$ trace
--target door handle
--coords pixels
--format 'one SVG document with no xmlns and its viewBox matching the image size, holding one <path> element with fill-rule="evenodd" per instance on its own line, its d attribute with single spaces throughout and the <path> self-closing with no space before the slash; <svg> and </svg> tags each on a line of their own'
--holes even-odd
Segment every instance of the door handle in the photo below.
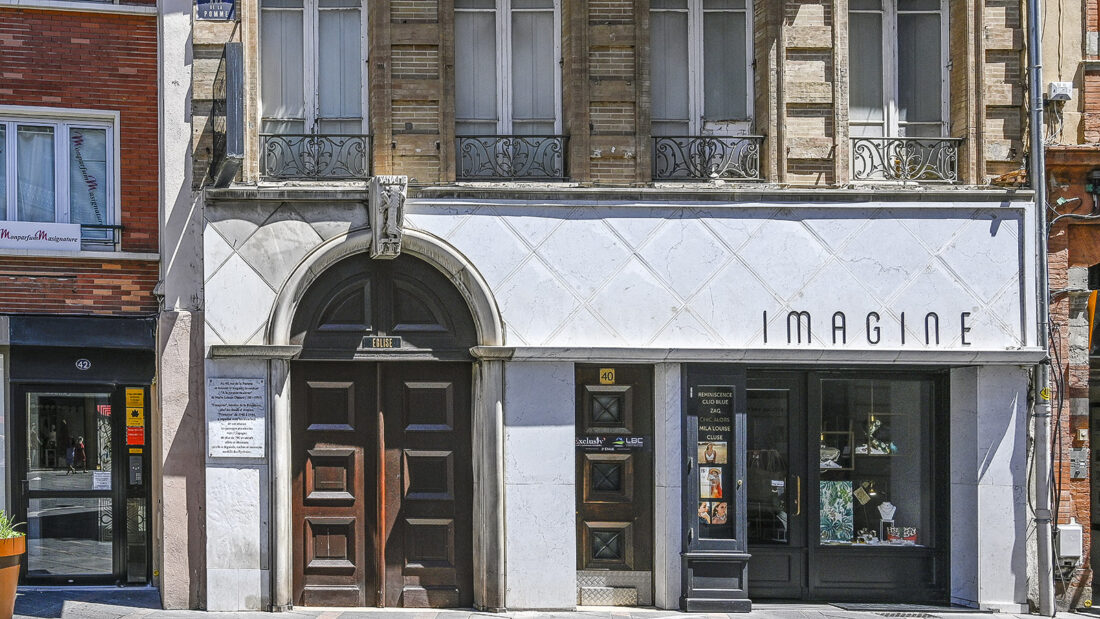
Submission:
<svg viewBox="0 0 1100 619">
<path fill-rule="evenodd" d="M 693 540 L 693 538 L 694 528 L 689 528 L 688 533 L 688 543 L 691 544 Z"/>
<path fill-rule="evenodd" d="M 693 462 L 693 457 L 689 457 L 687 461 L 687 472 L 690 473 L 692 472 L 694 461 Z"/>
<path fill-rule="evenodd" d="M 801 514 L 801 479 L 799 475 L 796 475 L 796 490 L 795 497 L 796 511 L 795 515 L 797 516 Z"/>
</svg>

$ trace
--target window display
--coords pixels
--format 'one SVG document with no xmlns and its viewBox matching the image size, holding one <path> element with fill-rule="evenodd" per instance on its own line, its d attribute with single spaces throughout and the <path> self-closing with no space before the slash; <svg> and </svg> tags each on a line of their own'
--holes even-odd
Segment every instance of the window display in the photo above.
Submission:
<svg viewBox="0 0 1100 619">
<path fill-rule="evenodd" d="M 818 494 L 820 544 L 832 546 L 872 545 L 885 547 L 930 546 L 932 509 L 930 492 L 933 445 L 931 436 L 932 402 L 932 382 L 927 380 L 859 379 L 830 379 L 821 380 L 820 455 Z"/>
<path fill-rule="evenodd" d="M 701 386 L 694 390 L 693 398 L 696 406 L 698 425 L 697 460 L 699 505 L 698 510 L 700 538 L 733 539 L 733 519 L 730 456 L 728 447 L 732 434 L 732 412 L 733 392 L 730 386 Z"/>
</svg>

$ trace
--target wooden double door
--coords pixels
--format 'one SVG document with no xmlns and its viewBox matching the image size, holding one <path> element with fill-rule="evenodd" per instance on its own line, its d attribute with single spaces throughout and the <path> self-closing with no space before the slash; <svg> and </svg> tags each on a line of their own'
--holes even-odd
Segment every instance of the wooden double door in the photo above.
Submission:
<svg viewBox="0 0 1100 619">
<path fill-rule="evenodd" d="M 472 471 L 470 447 L 470 364 L 435 362 L 300 361 L 292 363 L 292 445 L 293 455 L 294 601 L 299 606 L 465 607 L 472 606 Z"/>
</svg>

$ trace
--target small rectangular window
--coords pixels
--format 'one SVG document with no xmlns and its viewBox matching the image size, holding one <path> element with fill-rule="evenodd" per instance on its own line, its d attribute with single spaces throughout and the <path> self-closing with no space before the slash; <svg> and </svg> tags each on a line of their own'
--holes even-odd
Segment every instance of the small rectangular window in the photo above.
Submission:
<svg viewBox="0 0 1100 619">
<path fill-rule="evenodd" d="M 59 119 L 55 117 L 0 117 L 0 220 L 49 223 L 81 224 L 82 248 L 88 250 L 115 250 L 117 235 L 116 219 L 114 130 L 109 123 L 96 120 Z"/>
</svg>

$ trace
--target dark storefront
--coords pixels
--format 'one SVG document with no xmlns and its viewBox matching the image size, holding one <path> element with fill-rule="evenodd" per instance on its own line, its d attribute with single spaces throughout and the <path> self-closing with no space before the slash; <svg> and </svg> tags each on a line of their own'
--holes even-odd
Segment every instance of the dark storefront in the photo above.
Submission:
<svg viewBox="0 0 1100 619">
<path fill-rule="evenodd" d="M 9 320 L 11 412 L 8 426 L 11 509 L 18 521 L 26 523 L 27 547 L 22 582 L 29 584 L 144 584 L 150 581 L 149 415 L 155 366 L 155 319 L 147 318 L 11 316 Z"/>
</svg>

